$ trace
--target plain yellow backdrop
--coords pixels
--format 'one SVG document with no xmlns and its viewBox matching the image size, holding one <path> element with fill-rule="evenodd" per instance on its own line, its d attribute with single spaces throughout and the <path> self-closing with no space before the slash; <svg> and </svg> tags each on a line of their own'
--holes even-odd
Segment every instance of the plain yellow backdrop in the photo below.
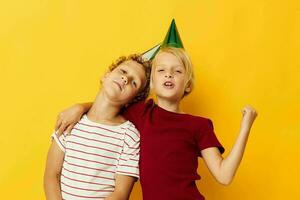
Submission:
<svg viewBox="0 0 300 200">
<path fill-rule="evenodd" d="M 196 75 L 196 87 L 192 94 L 183 101 L 182 107 L 187 112 L 211 118 L 214 123 L 215 131 L 226 149 L 227 155 L 236 138 L 239 128 L 241 116 L 241 108 L 246 104 L 250 104 L 257 108 L 259 115 L 252 130 L 243 160 L 233 183 L 227 187 L 219 185 L 208 172 L 203 161 L 199 160 L 199 173 L 203 178 L 197 183 L 201 192 L 210 200 L 237 200 L 300 199 L 299 188 L 299 174 L 300 104 L 300 86 L 299 81 L 300 69 L 300 2 L 295 0 L 229 0 L 225 1 L 209 0 L 165 0 L 124 1 L 76 0 L 2 0 L 0 4 L 0 44 L 1 130 L 0 199 L 44 200 L 42 182 L 46 156 L 57 113 L 61 110 L 77 102 L 84 102 L 93 100 L 99 88 L 99 80 L 111 62 L 119 56 L 146 50 L 161 41 L 164 37 L 172 18 L 175 19 L 184 44 L 193 61 Z M 131 200 L 141 199 L 140 187 L 137 183 L 131 196 Z"/>
</svg>

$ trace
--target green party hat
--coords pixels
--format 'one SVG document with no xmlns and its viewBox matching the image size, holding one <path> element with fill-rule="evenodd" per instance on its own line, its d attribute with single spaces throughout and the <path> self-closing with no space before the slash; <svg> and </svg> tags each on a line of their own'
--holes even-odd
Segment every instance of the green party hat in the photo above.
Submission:
<svg viewBox="0 0 300 200">
<path fill-rule="evenodd" d="M 149 60 L 153 59 L 161 47 L 171 47 L 180 48 L 184 48 L 183 44 L 181 40 L 180 36 L 175 23 L 175 20 L 173 19 L 170 26 L 168 31 L 162 43 L 155 46 L 143 53 L 142 54 L 142 58 L 145 60 Z"/>
<path fill-rule="evenodd" d="M 175 22 L 175 20 L 173 19 L 170 26 L 168 31 L 162 44 L 161 47 L 166 47 L 164 46 L 179 48 L 184 48 L 178 31 Z"/>
</svg>

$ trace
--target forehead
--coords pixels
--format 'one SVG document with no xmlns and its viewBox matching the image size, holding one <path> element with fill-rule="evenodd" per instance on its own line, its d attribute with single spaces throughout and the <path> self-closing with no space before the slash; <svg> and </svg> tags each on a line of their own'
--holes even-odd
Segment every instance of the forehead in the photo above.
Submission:
<svg viewBox="0 0 300 200">
<path fill-rule="evenodd" d="M 168 65 L 181 66 L 183 67 L 182 61 L 177 57 L 171 53 L 165 52 L 159 52 L 156 56 L 154 60 L 154 65 Z"/>
<path fill-rule="evenodd" d="M 143 66 L 137 62 L 132 60 L 128 60 L 123 62 L 116 68 L 126 68 L 127 71 L 132 74 L 138 78 L 142 78 L 141 79 L 145 78 L 146 74 L 145 76 L 145 71 Z"/>
</svg>

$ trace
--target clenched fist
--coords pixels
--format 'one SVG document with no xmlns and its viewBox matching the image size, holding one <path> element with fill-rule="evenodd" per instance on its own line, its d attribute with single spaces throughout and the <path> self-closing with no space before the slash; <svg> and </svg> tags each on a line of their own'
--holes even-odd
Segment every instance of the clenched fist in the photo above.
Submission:
<svg viewBox="0 0 300 200">
<path fill-rule="evenodd" d="M 252 107 L 250 105 L 246 105 L 242 110 L 243 117 L 242 119 L 241 126 L 241 130 L 244 131 L 248 131 L 246 132 L 250 131 L 252 125 L 256 118 L 258 114 L 256 110 Z"/>
</svg>

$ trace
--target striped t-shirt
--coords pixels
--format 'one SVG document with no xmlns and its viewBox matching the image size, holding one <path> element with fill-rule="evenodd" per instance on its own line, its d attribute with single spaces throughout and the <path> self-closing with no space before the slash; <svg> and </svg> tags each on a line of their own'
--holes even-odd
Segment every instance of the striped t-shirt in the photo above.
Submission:
<svg viewBox="0 0 300 200">
<path fill-rule="evenodd" d="M 58 138 L 55 133 L 52 136 L 62 150 L 65 154 L 61 176 L 61 190 L 63 199 L 68 200 L 99 199 L 103 199 L 114 191 L 115 183 L 115 173 L 131 176 L 139 178 L 139 170 L 138 166 L 139 160 L 139 147 L 140 137 L 139 133 L 132 123 L 128 121 L 116 126 L 105 125 L 90 121 L 85 114 L 80 121 L 75 125 L 70 135 L 63 135 Z"/>
</svg>

